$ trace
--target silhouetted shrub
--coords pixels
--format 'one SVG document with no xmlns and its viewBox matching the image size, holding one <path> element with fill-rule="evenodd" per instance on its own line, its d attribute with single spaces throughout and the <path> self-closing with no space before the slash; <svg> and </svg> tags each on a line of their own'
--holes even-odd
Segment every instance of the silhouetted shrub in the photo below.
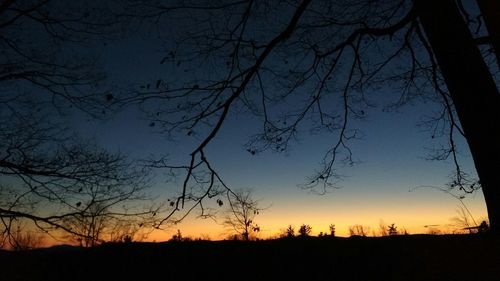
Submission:
<svg viewBox="0 0 500 281">
<path fill-rule="evenodd" d="M 330 224 L 329 227 L 329 231 L 330 231 L 329 235 L 333 237 L 335 236 L 335 229 L 336 231 L 335 226 L 335 224 Z"/>
<path fill-rule="evenodd" d="M 288 225 L 287 228 L 283 229 L 282 228 L 278 234 L 278 237 L 281 238 L 291 238 L 295 237 L 295 230 L 293 226 L 292 225 Z"/>
<path fill-rule="evenodd" d="M 298 232 L 299 232 L 299 236 L 303 237 L 310 236 L 311 230 L 312 232 L 312 227 L 308 225 L 304 224 L 302 225 L 301 225 Z"/>
<path fill-rule="evenodd" d="M 179 242 L 184 240 L 183 239 L 181 231 L 178 229 L 176 234 L 173 235 L 170 241 L 175 241 Z"/>
<path fill-rule="evenodd" d="M 131 243 L 132 241 L 132 236 L 128 235 L 125 235 L 123 238 L 123 242 L 126 243 Z"/>
<path fill-rule="evenodd" d="M 398 235 L 397 227 L 396 227 L 394 223 L 389 226 L 388 227 L 388 235 L 391 236 Z"/>
</svg>

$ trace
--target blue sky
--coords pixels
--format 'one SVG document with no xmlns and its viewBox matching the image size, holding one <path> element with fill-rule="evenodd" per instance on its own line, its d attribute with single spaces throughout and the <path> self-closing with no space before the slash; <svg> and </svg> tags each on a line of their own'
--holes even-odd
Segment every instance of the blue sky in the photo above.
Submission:
<svg viewBox="0 0 500 281">
<path fill-rule="evenodd" d="M 207 148 L 206 153 L 227 184 L 235 188 L 252 188 L 256 198 L 261 198 L 262 205 L 269 207 L 261 216 L 261 224 L 269 235 L 290 224 L 308 223 L 313 225 L 313 232 L 326 231 L 329 223 L 336 223 L 345 229 L 350 224 L 378 225 L 379 221 L 404 225 L 416 232 L 425 231 L 424 224 L 448 224 L 450 218 L 456 215 L 458 200 L 433 188 L 420 188 L 412 192 L 408 190 L 418 186 L 431 186 L 444 187 L 453 168 L 451 161 L 430 161 L 425 159 L 429 152 L 426 147 L 438 146 L 440 140 L 432 139 L 429 132 L 418 126 L 424 116 L 431 116 L 438 108 L 434 103 L 415 102 L 392 112 L 383 112 L 382 107 L 369 109 L 366 120 L 355 120 L 353 127 L 360 129 L 364 138 L 350 142 L 355 158 L 360 162 L 352 167 L 339 168 L 344 178 L 340 183 L 341 188 L 322 196 L 310 193 L 297 187 L 318 168 L 323 153 L 335 142 L 334 136 L 326 133 L 311 135 L 305 130 L 289 150 L 281 154 L 269 152 L 252 155 L 245 150 L 244 145 L 260 125 L 258 120 L 243 113 L 232 113 L 219 134 Z M 117 113 L 104 123 L 77 116 L 72 121 L 85 136 L 93 138 L 106 147 L 128 153 L 135 158 L 164 155 L 179 163 L 187 163 L 191 151 L 197 144 L 197 138 L 180 137 L 176 142 L 169 142 L 166 137 L 147 125 L 149 121 L 134 107 L 128 107 Z M 108 81 L 115 91 L 161 78 L 168 66 L 158 64 L 164 54 L 163 42 L 145 35 L 121 40 L 96 48 L 103 51 L 101 57 L 109 77 Z M 211 233 L 216 236 L 224 232 L 219 225 L 210 222 L 195 220 L 195 214 L 178 227 L 190 234 Z M 160 171 L 152 191 L 167 197 L 181 190 L 178 182 L 166 182 Z M 480 191 L 464 200 L 476 218 L 487 216 L 482 195 Z M 382 91 L 370 93 L 374 100 L 384 104 L 398 97 L 398 92 Z M 462 163 L 467 171 L 474 171 L 472 162 L 463 140 L 458 140 L 462 151 Z"/>
<path fill-rule="evenodd" d="M 430 161 L 425 159 L 428 152 L 425 148 L 434 144 L 428 132 L 424 132 L 416 125 L 427 110 L 425 104 L 406 107 L 401 113 L 388 113 L 375 110 L 369 114 L 369 119 L 358 123 L 364 135 L 363 139 L 351 143 L 355 158 L 360 162 L 352 167 L 342 168 L 343 180 L 339 183 L 340 187 L 324 195 L 313 194 L 299 188 L 318 166 L 324 152 L 332 142 L 332 136 L 327 134 L 315 135 L 302 134 L 297 142 L 285 153 L 264 152 L 253 156 L 245 150 L 244 146 L 253 127 L 259 124 L 245 116 L 237 116 L 225 124 L 220 134 L 208 148 L 206 153 L 227 184 L 234 188 L 251 188 L 263 207 L 267 208 L 259 218 L 265 236 L 272 235 L 289 224 L 297 226 L 303 223 L 312 224 L 314 233 L 325 231 L 330 223 L 336 223 L 339 235 L 347 235 L 348 225 L 363 224 L 375 228 L 381 220 L 387 223 L 396 223 L 411 232 L 426 232 L 424 225 L 437 224 L 445 227 L 455 215 L 460 203 L 456 199 L 435 189 L 423 187 L 409 193 L 410 189 L 419 186 L 444 186 L 453 167 L 449 161 Z M 133 107 L 117 114 L 113 119 L 103 123 L 91 120 L 78 126 L 86 128 L 87 136 L 95 136 L 97 141 L 111 149 L 117 149 L 137 158 L 145 158 L 149 156 L 168 155 L 170 159 L 184 163 L 188 161 L 190 152 L 198 142 L 192 140 L 171 142 L 148 125 L 149 121 L 145 120 Z M 182 223 L 165 232 L 156 235 L 156 240 L 168 239 L 178 228 L 188 235 L 196 236 L 207 234 L 214 238 L 221 238 L 227 233 L 221 226 L 212 221 L 196 219 L 196 211 Z M 172 196 L 180 191 L 180 180 L 169 182 L 159 172 L 152 192 L 164 196 Z M 479 191 L 463 200 L 477 218 L 487 216 L 482 195 Z M 463 164 L 470 171 L 472 167 L 471 158 L 465 155 Z"/>
</svg>

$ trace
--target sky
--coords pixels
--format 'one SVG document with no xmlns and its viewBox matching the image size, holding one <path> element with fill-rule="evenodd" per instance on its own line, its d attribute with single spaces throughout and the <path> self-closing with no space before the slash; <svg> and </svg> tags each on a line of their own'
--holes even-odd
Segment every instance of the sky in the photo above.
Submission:
<svg viewBox="0 0 500 281">
<path fill-rule="evenodd" d="M 313 233 L 326 232 L 329 224 L 335 223 L 338 235 L 347 236 L 348 227 L 355 224 L 367 225 L 378 231 L 379 222 L 394 223 L 412 233 L 426 233 L 426 225 L 439 225 L 444 228 L 451 223 L 450 218 L 458 216 L 457 211 L 461 203 L 455 198 L 441 191 L 426 186 L 444 187 L 452 168 L 451 163 L 444 161 L 431 161 L 424 159 L 427 152 L 424 148 L 429 138 L 425 132 L 420 132 L 415 123 L 418 119 L 418 114 L 409 117 L 408 114 L 385 113 L 364 123 L 365 139 L 356 142 L 353 146 L 354 155 L 360 162 L 352 167 L 343 169 L 344 178 L 339 187 L 321 196 L 298 187 L 312 174 L 330 141 L 328 136 L 303 136 L 299 143 L 294 144 L 290 152 L 279 154 L 270 152 L 254 155 L 249 154 L 243 147 L 247 137 L 245 127 L 253 125 L 235 120 L 226 125 L 219 136 L 207 151 L 207 155 L 228 185 L 235 188 L 250 188 L 265 209 L 256 219 L 262 230 L 261 236 L 272 236 L 290 224 L 297 227 L 304 223 L 313 226 Z M 161 135 L 151 131 L 146 120 L 120 118 L 115 121 L 94 126 L 96 138 L 106 145 L 139 157 L 161 153 L 169 153 L 186 160 L 192 146 L 185 144 L 172 144 Z M 164 232 L 156 233 L 151 238 L 158 241 L 168 239 L 178 228 L 186 235 L 197 237 L 205 233 L 214 238 L 223 238 L 227 231 L 213 220 L 196 219 L 196 211 L 183 222 Z M 464 202 L 476 219 L 487 217 L 482 194 L 478 192 L 467 197 Z M 153 187 L 154 193 L 166 195 L 180 190 L 180 182 L 165 182 L 160 174 Z M 409 111 L 421 111 L 418 106 Z"/>
<path fill-rule="evenodd" d="M 351 167 L 343 167 L 339 170 L 343 176 L 339 189 L 334 189 L 321 196 L 299 188 L 318 167 L 322 157 L 335 140 L 333 135 L 325 133 L 312 135 L 304 131 L 285 153 L 265 152 L 253 155 L 246 151 L 244 145 L 260 125 L 259 121 L 244 113 L 231 112 L 220 132 L 205 151 L 212 164 L 229 186 L 236 189 L 249 188 L 264 210 L 256 219 L 261 228 L 261 237 L 272 237 L 291 224 L 297 228 L 303 224 L 311 224 L 313 233 L 327 232 L 330 224 L 336 224 L 337 235 L 348 236 L 348 227 L 359 223 L 377 231 L 380 223 L 394 224 L 410 233 L 426 233 L 431 225 L 435 225 L 443 229 L 450 228 L 451 218 L 456 217 L 462 202 L 448 194 L 437 189 L 445 187 L 453 168 L 451 161 L 427 161 L 429 148 L 440 144 L 419 125 L 425 116 L 430 116 L 439 108 L 433 103 L 416 102 L 390 112 L 383 111 L 381 107 L 368 109 L 366 120 L 354 121 L 354 126 L 362 132 L 363 138 L 349 144 L 358 163 Z M 152 156 L 168 155 L 171 160 L 187 163 L 190 153 L 197 145 L 196 138 L 183 137 L 174 142 L 170 141 L 155 128 L 149 126 L 150 121 L 134 106 L 124 108 L 105 121 L 93 120 L 76 113 L 70 123 L 84 136 L 92 138 L 105 147 L 127 153 L 133 158 L 143 159 Z M 169 42 L 146 33 L 136 34 L 107 44 L 96 46 L 94 51 L 100 55 L 110 86 L 117 91 L 162 78 L 168 67 L 159 63 L 165 55 L 165 47 Z M 229 232 L 220 225 L 221 220 L 197 219 L 196 211 L 182 222 L 165 231 L 156 231 L 148 239 L 158 241 L 168 240 L 179 228 L 185 236 L 197 237 L 207 235 L 214 239 L 226 238 Z M 162 198 L 180 192 L 180 181 L 170 181 L 160 170 L 150 191 Z M 477 221 L 487 216 L 482 192 L 478 191 L 462 200 Z M 382 103 L 398 98 L 398 93 L 385 89 L 368 94 Z M 472 162 L 463 140 L 459 140 L 462 163 L 466 171 L 474 171 Z"/>
<path fill-rule="evenodd" d="M 326 134 L 310 135 L 305 131 L 286 153 L 263 152 L 253 156 L 245 150 L 244 146 L 251 134 L 261 124 L 249 115 L 233 113 L 220 132 L 205 152 L 227 184 L 235 189 L 250 188 L 265 210 L 255 219 L 261 227 L 260 237 L 272 237 L 291 224 L 297 228 L 303 224 L 310 224 L 315 235 L 327 231 L 330 224 L 336 224 L 337 235 L 348 236 L 348 227 L 357 224 L 368 226 L 378 233 L 380 223 L 390 224 L 394 223 L 401 229 L 405 229 L 410 233 L 426 233 L 429 229 L 428 225 L 435 225 L 443 229 L 450 229 L 451 217 L 456 217 L 461 204 L 459 200 L 433 187 L 443 188 L 448 181 L 453 167 L 450 161 L 426 161 L 429 151 L 425 148 L 435 145 L 430 133 L 419 126 L 424 116 L 432 114 L 437 108 L 434 104 L 419 103 L 405 106 L 396 112 L 385 112 L 380 108 L 369 109 L 366 120 L 356 121 L 356 126 L 363 134 L 363 139 L 354 141 L 350 144 L 358 164 L 340 169 L 344 176 L 339 189 L 334 189 L 323 195 L 312 193 L 299 187 L 318 167 L 322 156 L 334 140 L 332 135 Z M 174 143 L 150 126 L 148 120 L 134 107 L 128 107 L 118 112 L 105 122 L 84 118 L 74 118 L 73 123 L 84 136 L 95 138 L 97 142 L 112 150 L 119 150 L 139 159 L 151 156 L 168 155 L 170 159 L 186 162 L 197 141 L 181 139 Z M 105 50 L 105 66 L 111 81 L 140 81 L 156 77 L 161 69 L 155 67 L 162 56 L 163 49 L 154 43 L 138 44 L 132 41 L 108 45 Z M 186 236 L 197 237 L 209 235 L 213 240 L 227 237 L 230 232 L 222 226 L 220 216 L 216 221 L 209 219 L 197 219 L 195 212 L 182 222 L 166 230 L 152 233 L 148 239 L 156 241 L 168 240 L 179 229 Z M 170 196 L 180 191 L 180 181 L 171 181 L 159 171 L 151 192 L 160 196 Z M 466 197 L 463 201 L 477 220 L 487 217 L 483 197 L 480 191 Z M 465 149 L 462 163 L 467 170 L 473 171 L 472 160 Z M 398 93 L 372 93 L 384 97 L 390 96 Z"/>
</svg>

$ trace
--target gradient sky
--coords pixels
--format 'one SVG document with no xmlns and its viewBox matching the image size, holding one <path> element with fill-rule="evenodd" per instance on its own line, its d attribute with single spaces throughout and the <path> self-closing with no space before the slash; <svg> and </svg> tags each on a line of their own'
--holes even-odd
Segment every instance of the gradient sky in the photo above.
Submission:
<svg viewBox="0 0 500 281">
<path fill-rule="evenodd" d="M 269 207 L 257 218 L 265 236 L 271 235 L 290 224 L 297 226 L 304 223 L 312 225 L 314 232 L 326 231 L 330 223 L 336 223 L 338 235 L 347 235 L 348 225 L 361 224 L 377 227 L 381 219 L 387 223 L 395 223 L 413 233 L 426 231 L 424 225 L 438 224 L 443 226 L 450 223 L 450 218 L 455 216 L 460 202 L 451 196 L 435 189 L 423 187 L 409 193 L 410 188 L 421 186 L 444 186 L 452 169 L 451 163 L 444 161 L 429 161 L 424 159 L 427 152 L 424 147 L 429 141 L 429 137 L 417 129 L 414 118 L 409 118 L 407 114 L 382 114 L 364 123 L 365 140 L 357 141 L 352 147 L 359 164 L 343 169 L 344 178 L 340 188 L 321 196 L 301 189 L 297 185 L 304 183 L 319 162 L 330 141 L 327 136 L 302 136 L 301 141 L 293 146 L 292 150 L 286 154 L 266 153 L 250 155 L 243 147 L 246 140 L 246 128 L 253 124 L 234 120 L 225 126 L 223 132 L 208 149 L 207 154 L 228 185 L 235 188 L 251 188 L 263 207 Z M 192 146 L 180 143 L 171 144 L 162 136 L 149 131 L 146 120 L 118 118 L 113 122 L 93 126 L 97 138 L 112 149 L 117 148 L 139 158 L 157 154 L 169 153 L 177 158 L 187 157 Z M 189 235 L 209 234 L 215 238 L 225 231 L 211 220 L 193 219 L 196 213 L 165 235 L 169 237 L 177 228 Z M 487 216 L 482 195 L 478 192 L 463 200 L 476 218 Z M 164 183 L 160 175 L 154 187 L 155 192 L 169 195 L 180 190 L 179 182 Z M 164 236 L 160 233 L 157 240 Z M 408 109 L 416 111 L 417 107 Z"/>
<path fill-rule="evenodd" d="M 417 126 L 424 116 L 430 116 L 437 108 L 434 103 L 418 103 L 401 107 L 397 112 L 383 112 L 381 108 L 371 109 L 366 120 L 355 122 L 355 126 L 364 133 L 363 139 L 349 143 L 359 164 L 341 169 L 345 177 L 341 183 L 341 188 L 320 196 L 298 188 L 319 165 L 322 155 L 334 141 L 334 136 L 326 134 L 310 135 L 306 132 L 300 135 L 299 141 L 283 154 L 266 152 L 253 156 L 243 148 L 251 133 L 255 133 L 259 123 L 253 118 L 243 114 L 232 114 L 223 127 L 220 133 L 208 147 L 206 153 L 227 184 L 234 188 L 251 188 L 265 210 L 256 219 L 262 230 L 261 236 L 266 237 L 274 235 L 291 224 L 297 228 L 302 224 L 311 224 L 314 234 L 328 231 L 328 224 L 336 223 L 338 235 L 348 236 L 348 226 L 358 224 L 367 225 L 377 232 L 379 222 L 392 223 L 413 233 L 423 233 L 427 231 L 426 225 L 438 225 L 444 229 L 457 214 L 460 202 L 448 194 L 432 188 L 424 187 L 408 192 L 418 186 L 429 186 L 444 187 L 453 168 L 450 161 L 430 161 L 425 159 L 429 151 L 425 148 L 439 145 L 439 140 L 431 139 L 430 133 Z M 176 142 L 170 142 L 163 136 L 148 126 L 149 122 L 136 108 L 126 108 L 104 123 L 77 115 L 71 121 L 83 135 L 94 138 L 105 147 L 125 152 L 136 158 L 146 158 L 151 155 L 169 155 L 170 159 L 186 163 L 189 159 L 189 154 L 196 144 L 196 139 L 181 139 Z M 163 70 L 159 62 L 164 55 L 164 43 L 147 35 L 135 36 L 96 48 L 101 55 L 112 86 L 124 89 L 130 86 L 161 78 Z M 206 233 L 215 239 L 222 238 L 227 234 L 223 227 L 211 220 L 195 219 L 196 212 L 170 230 L 151 234 L 150 239 L 158 241 L 167 240 L 179 229 L 187 236 L 197 237 Z M 487 216 L 483 197 L 480 191 L 467 197 L 464 202 L 477 220 Z M 160 173 L 152 189 L 153 193 L 168 197 L 180 191 L 180 183 L 168 182 Z M 463 165 L 466 171 L 474 171 L 471 159 L 462 140 L 460 140 Z M 398 93 L 392 92 L 369 93 L 383 104 L 398 97 Z"/>
</svg>

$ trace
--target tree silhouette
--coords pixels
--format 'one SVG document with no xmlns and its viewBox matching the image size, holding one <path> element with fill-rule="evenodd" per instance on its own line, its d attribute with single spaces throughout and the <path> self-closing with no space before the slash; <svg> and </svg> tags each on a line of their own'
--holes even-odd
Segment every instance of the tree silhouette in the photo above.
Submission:
<svg viewBox="0 0 500 281">
<path fill-rule="evenodd" d="M 184 238 L 183 237 L 181 232 L 178 228 L 176 235 L 175 233 L 170 240 L 171 241 L 182 242 Z"/>
<path fill-rule="evenodd" d="M 335 224 L 330 224 L 329 227 L 329 231 L 330 231 L 329 235 L 332 237 L 336 236 L 335 235 L 336 227 L 335 229 Z"/>
<path fill-rule="evenodd" d="M 99 238 L 99 234 L 110 220 L 151 217 L 156 210 L 152 207 L 132 207 L 130 203 L 146 199 L 144 191 L 148 184 L 148 171 L 140 169 L 122 154 L 109 152 L 89 141 L 80 138 L 66 125 L 74 109 L 78 109 L 77 116 L 83 118 L 103 116 L 107 106 L 113 99 L 113 95 L 102 88 L 105 76 L 100 69 L 96 58 L 85 48 L 113 35 L 116 18 L 112 17 L 106 3 L 79 1 L 71 2 L 34 0 L 30 1 L 3 1 L 0 5 L 0 207 L 0 230 L 7 234 L 15 230 L 13 226 L 20 221 L 32 223 L 29 227 L 38 228 L 45 232 L 62 231 L 85 240 L 92 244 Z"/>
<path fill-rule="evenodd" d="M 357 224 L 358 225 L 350 226 L 349 229 L 350 236 L 360 236 L 365 237 L 368 235 L 370 227 L 369 229 L 369 227 Z"/>
<path fill-rule="evenodd" d="M 293 226 L 292 225 L 288 225 L 286 229 L 285 229 L 281 235 L 283 237 L 291 238 L 295 237 L 295 230 Z"/>
<path fill-rule="evenodd" d="M 324 1 L 260 2 L 250 1 L 223 1 L 215 3 L 195 3 L 180 1 L 174 5 L 160 1 L 131 1 L 135 16 L 143 20 L 153 18 L 159 27 L 172 25 L 172 18 L 181 18 L 176 27 L 186 32 L 166 34 L 172 43 L 161 62 L 189 71 L 190 75 L 157 81 L 155 90 L 138 90 L 135 94 L 120 100 L 123 104 L 140 103 L 156 124 L 169 134 L 179 133 L 202 139 L 192 152 L 188 164 L 181 167 L 186 173 L 181 195 L 176 203 L 176 210 L 182 209 L 194 172 L 204 170 L 213 175 L 205 189 L 225 185 L 205 155 L 205 148 L 218 134 L 224 123 L 233 112 L 248 111 L 262 120 L 262 130 L 250 139 L 247 149 L 252 155 L 265 150 L 285 151 L 303 128 L 332 131 L 333 144 L 324 156 L 322 166 L 303 186 L 322 192 L 337 185 L 337 164 L 354 164 L 349 142 L 360 135 L 350 120 L 364 118 L 371 103 L 364 93 L 381 89 L 395 89 L 401 93 L 400 99 L 389 108 L 420 99 L 442 104 L 442 112 L 428 122 L 432 137 L 444 141 L 444 148 L 436 150 L 433 159 L 451 159 L 454 164 L 454 175 L 448 186 L 468 193 L 483 188 L 492 230 L 499 232 L 500 214 L 500 190 L 495 186 L 496 172 L 500 167 L 500 150 L 496 149 L 500 139 L 498 108 L 500 104 L 496 74 L 499 42 L 498 19 L 492 11 L 498 11 L 499 1 L 475 1 L 483 17 L 473 15 L 476 10 L 453 0 L 395 0 L 374 4 L 370 1 Z M 457 138 L 465 137 L 469 146 L 479 179 L 470 176 L 463 170 L 457 152 Z M 211 69 L 210 73 L 197 68 L 201 60 Z M 176 165 L 164 165 L 168 168 L 180 167 Z"/>
<path fill-rule="evenodd" d="M 304 224 L 302 225 L 301 225 L 298 231 L 300 237 L 305 237 L 310 236 L 312 229 L 313 228 L 309 225 Z"/>
<path fill-rule="evenodd" d="M 263 210 L 259 206 L 257 201 L 252 197 L 252 192 L 248 190 L 240 190 L 233 192 L 228 191 L 227 196 L 229 204 L 226 216 L 224 218 L 223 225 L 242 237 L 243 240 L 248 241 L 252 234 L 260 232 L 260 228 L 255 221 L 255 217 Z"/>
<path fill-rule="evenodd" d="M 30 250 L 42 246 L 44 241 L 43 237 L 41 233 L 26 229 L 19 223 L 17 223 L 13 230 L 8 232 L 1 236 L 3 238 L 0 244 L 0 249 L 7 248 L 17 251 Z"/>
<path fill-rule="evenodd" d="M 105 75 L 100 68 L 96 57 L 80 50 L 98 40 L 102 40 L 113 35 L 118 26 L 116 17 L 111 17 L 111 12 L 107 3 L 94 3 L 90 4 L 84 1 L 74 1 L 70 4 L 57 1 L 34 0 L 32 1 L 4 1 L 0 7 L 0 29 L 2 33 L 0 40 L 0 79 L 2 95 L 0 102 L 2 106 L 2 112 L 8 113 L 8 109 L 15 111 L 19 103 L 30 101 L 41 104 L 54 106 L 57 112 L 61 113 L 70 107 L 76 107 L 93 115 L 101 115 L 103 109 L 102 104 L 111 99 L 113 94 L 104 92 L 100 86 L 104 81 Z"/>
<path fill-rule="evenodd" d="M 387 231 L 389 236 L 393 236 L 398 235 L 398 231 L 397 228 L 394 223 L 392 224 L 389 226 L 388 225 L 388 229 Z"/>
<path fill-rule="evenodd" d="M 121 208 L 117 208 L 116 204 L 122 204 L 135 201 L 141 199 L 138 193 L 130 196 L 134 196 L 128 199 L 116 197 L 114 202 L 105 198 L 113 195 L 108 194 L 104 194 L 105 201 L 100 201 L 94 197 L 81 205 L 87 211 L 65 218 L 62 223 L 66 227 L 72 231 L 68 234 L 72 239 L 78 241 L 81 246 L 88 247 L 92 247 L 108 241 L 113 242 L 121 242 L 132 241 L 134 237 L 142 230 L 147 231 L 143 226 L 147 225 L 148 227 L 154 223 L 148 208 L 143 214 L 134 212 L 127 214 L 126 212 L 120 213 Z"/>
<path fill-rule="evenodd" d="M 379 235 L 382 236 L 387 236 L 389 235 L 388 231 L 389 227 L 381 220 L 379 223 Z"/>
<path fill-rule="evenodd" d="M 3 161 L 9 166 L 4 166 L 0 171 L 5 181 L 1 189 L 0 214 L 3 230 L 8 233 L 16 221 L 20 220 L 32 222 L 34 226 L 46 231 L 57 231 L 61 230 L 95 244 L 103 228 L 109 228 L 111 222 L 116 222 L 122 220 L 135 220 L 144 222 L 151 219 L 155 211 L 155 206 L 133 206 L 147 198 L 144 190 L 148 187 L 148 178 L 144 171 L 135 169 L 133 164 L 121 155 L 108 153 L 92 146 L 78 145 L 67 146 L 54 144 L 54 153 L 48 153 L 45 147 L 53 143 L 46 141 L 42 144 L 38 143 L 39 138 L 33 138 L 31 143 L 23 143 L 27 145 L 35 144 L 28 150 L 11 150 L 11 155 Z"/>
<path fill-rule="evenodd" d="M 144 228 L 144 221 L 130 220 L 120 218 L 120 221 L 114 221 L 107 227 L 106 231 L 108 236 L 106 241 L 114 242 L 118 242 L 129 243 L 135 241 L 140 242 L 147 238 L 148 235 L 152 229 Z"/>
</svg>

